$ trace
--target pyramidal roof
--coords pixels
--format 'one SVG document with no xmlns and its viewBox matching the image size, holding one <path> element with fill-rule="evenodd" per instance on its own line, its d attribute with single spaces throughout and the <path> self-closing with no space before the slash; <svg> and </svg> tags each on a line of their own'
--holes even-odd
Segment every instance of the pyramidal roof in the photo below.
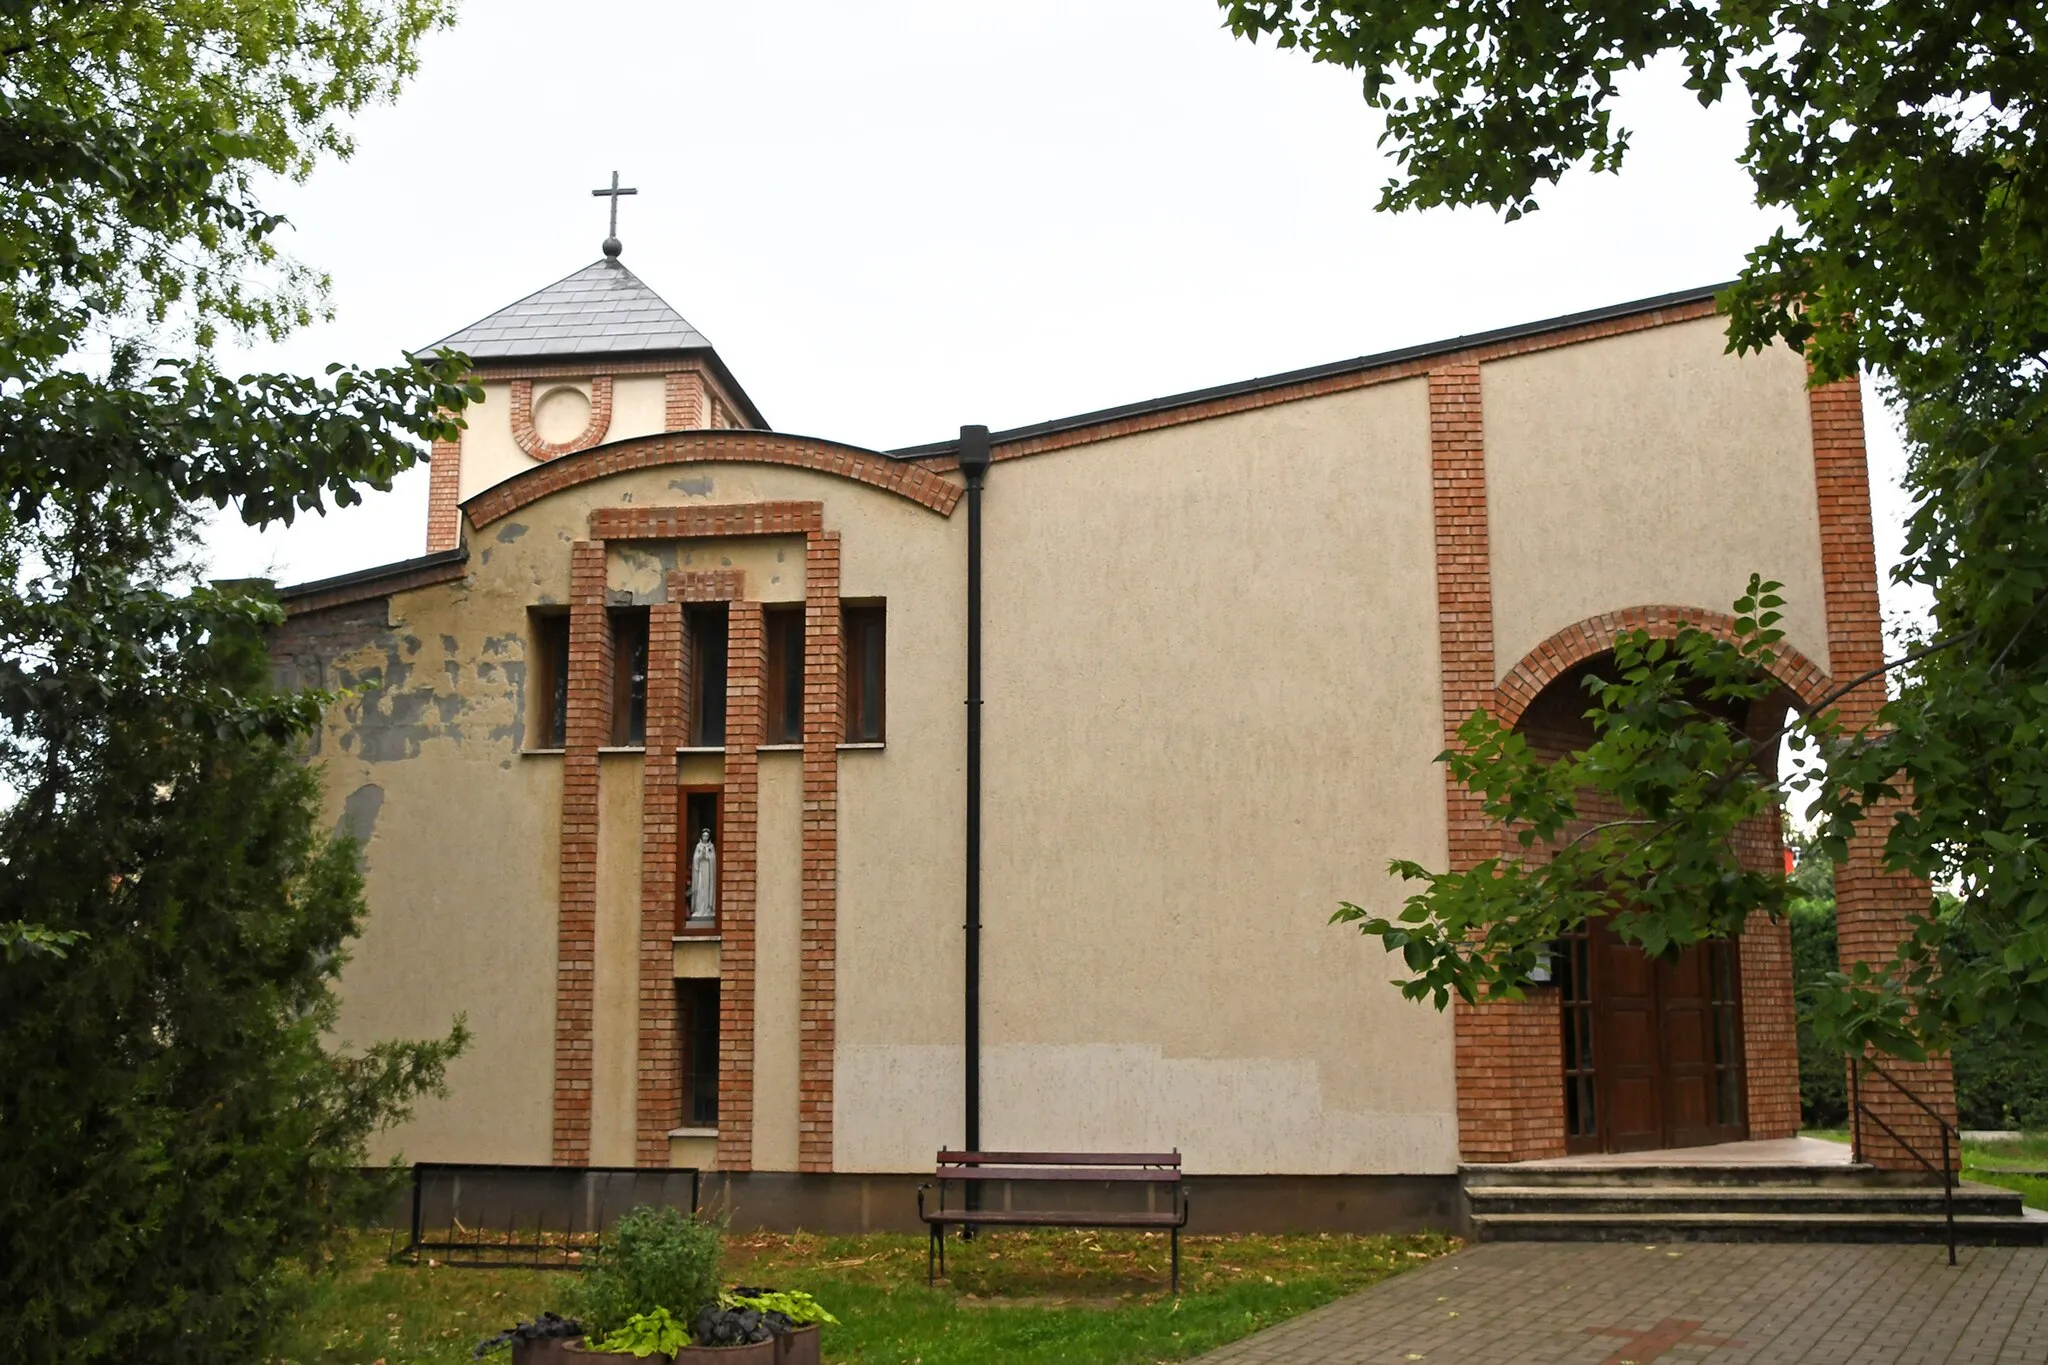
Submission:
<svg viewBox="0 0 2048 1365">
<path fill-rule="evenodd" d="M 426 348 L 430 352 L 442 349 L 460 351 L 475 360 L 697 350 L 711 350 L 711 342 L 618 260 L 607 256 Z"/>
</svg>

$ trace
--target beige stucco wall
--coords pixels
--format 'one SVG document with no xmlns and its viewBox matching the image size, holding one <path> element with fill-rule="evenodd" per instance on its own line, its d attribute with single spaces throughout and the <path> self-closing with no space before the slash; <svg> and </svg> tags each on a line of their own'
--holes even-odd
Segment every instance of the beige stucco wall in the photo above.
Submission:
<svg viewBox="0 0 2048 1365">
<path fill-rule="evenodd" d="M 641 912 L 641 823 L 644 759 L 638 752 L 602 754 L 599 760 L 599 814 L 594 951 L 592 1041 L 591 1160 L 594 1165 L 633 1166 L 636 1152 L 639 943 Z"/>
<path fill-rule="evenodd" d="M 465 409 L 458 485 L 460 499 L 467 499 L 504 480 L 534 467 L 535 461 L 520 450 L 512 434 L 510 418 L 510 380 L 484 382 L 482 400 Z M 661 375 L 616 376 L 613 383 L 613 408 L 604 443 L 666 431 L 665 380 Z M 588 398 L 592 387 L 588 380 L 539 380 L 533 384 L 537 410 L 550 390 L 568 386 Z M 571 440 L 576 433 L 543 432 L 551 439 Z"/>
<path fill-rule="evenodd" d="M 754 1091 L 752 1157 L 755 1169 L 789 1171 L 798 1168 L 798 1133 L 801 918 L 802 753 L 774 751 L 760 755 L 756 922 Z"/>
<path fill-rule="evenodd" d="M 472 594 L 460 586 L 399 594 L 389 604 L 387 629 L 325 661 L 325 685 L 355 692 L 331 711 L 316 750 L 332 815 L 370 834 L 363 856 L 368 916 L 342 975 L 337 1040 L 356 1047 L 391 1038 L 440 1035 L 456 1015 L 465 1015 L 474 1042 L 450 1068 L 451 1098 L 422 1100 L 410 1125 L 373 1142 L 373 1158 L 531 1163 L 550 1160 L 555 934 L 560 760 L 517 757 L 516 736 L 523 730 L 524 642 L 517 632 L 474 615 Z"/>
<path fill-rule="evenodd" d="M 1741 359 L 1727 354 L 1722 320 L 1710 318 L 1515 357 L 1481 368 L 1497 666 L 1502 676 L 1551 634 L 1590 616 L 1635 605 L 1668 604 L 1728 611 L 1754 571 L 1784 584 L 1787 639 L 1825 669 L 1828 665 L 1817 505 L 1803 359 L 1782 346 Z"/>
<path fill-rule="evenodd" d="M 997 464 L 987 491 L 984 1142 L 1027 1148 L 1180 1148 L 1199 1172 L 1444 1172 L 1456 1147 L 1450 1017 L 1399 998 L 1396 959 L 1327 918 L 1341 899 L 1395 909 L 1388 859 L 1445 860 L 1434 550 L 1425 383 L 1412 379 Z M 353 676 L 405 667 L 375 726 L 337 720 L 327 735 L 334 808 L 370 783 L 383 794 L 369 856 L 372 920 L 343 981 L 344 1025 L 359 1040 L 432 1030 L 467 1009 L 479 1044 L 455 1069 L 453 1101 L 428 1104 L 400 1138 L 410 1156 L 543 1162 L 549 1154 L 560 760 L 520 756 L 527 607 L 567 601 L 568 549 L 596 507 L 821 499 L 842 544 L 842 594 L 888 601 L 887 746 L 840 753 L 835 1167 L 842 1171 L 916 1171 L 961 1134 L 960 965 L 965 513 L 948 518 L 873 488 L 799 469 L 710 462 L 627 472 L 559 493 L 473 535 L 468 582 L 399 597 L 388 637 L 352 662 Z M 1752 568 L 1787 582 L 1793 643 L 1824 661 L 1810 450 L 1797 358 L 1726 359 L 1711 322 L 1504 360 L 1484 367 L 1497 649 L 1503 670 L 1555 629 L 1600 611 L 1652 602 L 1724 607 Z M 754 1159 L 763 1170 L 796 1165 L 801 776 L 797 755 L 762 757 Z M 631 1155 L 631 916 L 637 916 L 638 758 L 604 763 L 595 1145 Z M 751 596 L 801 599 L 801 540 L 788 538 L 613 548 L 608 584 L 635 601 L 655 600 L 666 568 L 742 566 Z M 716 780 L 718 756 L 690 755 L 680 780 Z M 709 1138 L 672 1143 L 677 1159 L 703 1165 Z"/>
<path fill-rule="evenodd" d="M 1425 390 L 1414 381 L 996 465 L 987 496 L 984 1144 L 1061 1149 L 1181 1148 L 1194 1171 L 1445 1171 L 1455 1160 L 1449 1019 L 1400 999 L 1383 952 L 1325 921 L 1342 898 L 1393 897 L 1383 866 L 1394 855 L 1440 860 L 1444 849 L 1432 546 Z M 959 991 L 914 986 L 958 977 L 958 934 L 946 933 L 915 961 L 871 941 L 894 960 L 850 962 L 843 978 L 839 1162 L 852 1169 L 915 1169 L 960 1130 Z M 927 924 L 957 922 L 958 864 L 947 856 Z M 958 711 L 959 655 L 950 650 L 939 705 Z M 873 1090 L 900 1096 L 897 1104 L 852 1107 L 852 1097 Z M 956 805 L 926 806 L 950 843 Z M 913 721 L 891 693 L 891 744 Z"/>
</svg>

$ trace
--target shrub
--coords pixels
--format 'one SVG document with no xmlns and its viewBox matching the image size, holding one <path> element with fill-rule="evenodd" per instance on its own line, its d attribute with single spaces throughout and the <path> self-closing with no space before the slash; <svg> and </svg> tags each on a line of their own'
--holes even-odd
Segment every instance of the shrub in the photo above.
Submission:
<svg viewBox="0 0 2048 1365">
<path fill-rule="evenodd" d="M 605 1241 L 597 1264 L 571 1293 L 573 1311 L 596 1336 L 624 1328 L 631 1318 L 662 1307 L 684 1322 L 717 1297 L 723 1249 L 721 1227 L 670 1207 L 641 1206 L 621 1217 Z"/>
</svg>

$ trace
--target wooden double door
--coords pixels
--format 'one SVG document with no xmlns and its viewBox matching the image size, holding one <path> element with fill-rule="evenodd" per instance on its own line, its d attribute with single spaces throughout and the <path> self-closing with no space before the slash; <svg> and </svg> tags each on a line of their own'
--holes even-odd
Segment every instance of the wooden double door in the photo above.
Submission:
<svg viewBox="0 0 2048 1365">
<path fill-rule="evenodd" d="M 1671 958 L 1654 958 L 1616 936 L 1603 920 L 1560 942 L 1553 971 L 1561 990 L 1567 1152 L 1621 1152 L 1737 1141 L 1747 1137 L 1738 948 L 1733 940 L 1703 943 Z"/>
</svg>

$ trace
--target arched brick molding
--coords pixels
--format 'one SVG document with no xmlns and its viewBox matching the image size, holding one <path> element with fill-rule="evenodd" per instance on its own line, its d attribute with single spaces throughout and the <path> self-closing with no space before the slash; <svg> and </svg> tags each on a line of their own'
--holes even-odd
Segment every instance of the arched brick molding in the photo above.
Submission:
<svg viewBox="0 0 2048 1365">
<path fill-rule="evenodd" d="M 598 376 L 591 381 L 590 412 L 584 431 L 567 442 L 557 443 L 548 441 L 540 436 L 532 421 L 533 383 L 532 378 L 520 378 L 513 381 L 510 398 L 510 425 L 515 442 L 524 453 L 538 461 L 555 459 L 594 447 L 604 440 L 611 419 L 613 399 L 613 382 L 610 376 Z"/>
<path fill-rule="evenodd" d="M 961 487 L 926 468 L 874 452 L 820 440 L 752 430 L 734 429 L 659 434 L 619 441 L 549 461 L 479 493 L 462 505 L 473 527 L 482 528 L 542 498 L 571 487 L 630 470 L 703 462 L 762 464 L 800 468 L 844 478 L 894 494 L 943 516 L 950 516 L 962 494 Z"/>
<path fill-rule="evenodd" d="M 1736 619 L 1724 613 L 1688 607 L 1649 604 L 1594 616 L 1570 625 L 1550 636 L 1510 669 L 1496 689 L 1489 710 L 1500 724 L 1511 729 L 1545 688 L 1569 670 L 1612 649 L 1619 635 L 1642 628 L 1657 638 L 1674 638 L 1681 626 L 1690 625 L 1733 640 Z M 1773 648 L 1777 659 L 1771 671 L 1806 706 L 1824 699 L 1832 684 L 1827 673 L 1790 645 L 1781 642 Z"/>
<path fill-rule="evenodd" d="M 1753 1139 L 1792 1137 L 1799 1129 L 1799 1073 L 1789 925 L 1754 915 L 1740 938 L 1743 1042 L 1748 1132 Z M 1644 629 L 1656 638 L 1671 638 L 1686 624 L 1728 639 L 1734 638 L 1735 618 L 1724 613 L 1667 605 L 1648 605 L 1593 616 L 1556 632 L 1511 668 L 1496 689 L 1489 709 L 1497 722 L 1511 728 L 1519 723 L 1537 698 L 1576 667 L 1611 650 L 1618 635 Z M 1828 674 L 1799 651 L 1780 642 L 1770 672 L 1806 707 L 1824 700 L 1833 686 Z M 1775 814 L 1746 821 L 1738 834 L 1737 859 L 1756 871 L 1775 867 L 1782 839 Z"/>
</svg>

